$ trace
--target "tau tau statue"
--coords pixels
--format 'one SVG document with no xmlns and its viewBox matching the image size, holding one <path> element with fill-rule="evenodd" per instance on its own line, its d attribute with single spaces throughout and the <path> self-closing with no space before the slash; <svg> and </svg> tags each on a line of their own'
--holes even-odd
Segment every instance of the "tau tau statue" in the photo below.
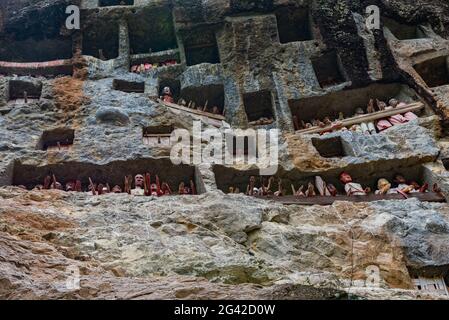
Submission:
<svg viewBox="0 0 449 320">
<path fill-rule="evenodd" d="M 168 87 L 164 87 L 163 92 L 161 98 L 162 101 L 169 103 L 174 103 L 174 100 L 171 88 L 167 86 Z"/>
<path fill-rule="evenodd" d="M 367 188 L 363 189 L 361 185 L 362 184 L 354 183 L 352 178 L 348 173 L 344 172 L 340 174 L 340 180 L 343 185 L 344 185 L 345 191 L 348 196 L 352 196 L 356 195 L 357 196 L 366 195 L 371 191 L 370 188 Z"/>
<path fill-rule="evenodd" d="M 144 176 L 140 174 L 139 174 L 134 177 L 135 188 L 131 190 L 131 194 L 137 196 L 144 196 Z"/>
</svg>

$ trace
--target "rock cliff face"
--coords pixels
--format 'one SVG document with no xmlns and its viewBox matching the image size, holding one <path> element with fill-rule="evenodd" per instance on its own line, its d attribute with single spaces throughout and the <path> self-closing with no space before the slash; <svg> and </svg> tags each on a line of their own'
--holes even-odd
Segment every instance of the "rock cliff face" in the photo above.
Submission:
<svg viewBox="0 0 449 320">
<path fill-rule="evenodd" d="M 391 180 L 396 172 L 420 183 L 438 184 L 445 199 L 449 199 L 449 188 L 447 124 L 449 117 L 449 5 L 443 0 L 417 0 L 411 5 L 409 1 L 291 0 L 246 1 L 242 0 L 136 0 L 130 5 L 98 0 L 8 1 L 0 2 L 0 299 L 343 299 L 352 298 L 423 299 L 448 298 L 443 293 L 416 290 L 414 279 L 421 277 L 449 282 L 449 207 L 447 203 L 422 202 L 417 199 L 358 202 L 339 201 L 327 206 L 285 205 L 279 202 L 228 193 L 230 186 L 245 191 L 250 176 L 258 174 L 255 165 L 188 164 L 176 165 L 170 161 L 170 148 L 159 142 L 149 142 L 150 136 L 165 137 L 177 128 L 193 132 L 193 120 L 202 120 L 202 128 L 279 129 L 279 165 L 274 177 L 282 179 L 284 189 L 308 183 L 318 174 L 342 191 L 337 175 L 348 170 L 356 181 L 375 190 L 379 177 Z M 353 115 L 358 107 L 365 108 L 370 98 L 386 101 L 394 97 L 407 103 L 419 102 L 424 106 L 417 119 L 372 135 L 351 131 L 337 131 L 324 135 L 302 133 L 294 122 Z M 123 184 L 124 175 L 149 172 L 168 182 L 174 191 L 180 182 L 194 181 L 199 195 L 190 196 L 142 197 L 120 194 L 93 196 L 89 193 L 34 189 L 51 173 L 63 184 L 79 179 L 85 192 L 91 177 L 95 183 Z M 166 85 L 171 88 L 176 103 L 182 98 L 202 106 L 217 107 L 224 117 L 195 110 L 181 111 L 157 101 Z M 65 8 L 72 3 L 81 7 L 81 30 L 67 30 Z M 380 30 L 366 29 L 366 6 L 375 5 L 381 10 Z M 135 66 L 151 64 L 151 69 L 137 73 Z M 79 287 L 69 284 L 79 278 Z"/>
</svg>

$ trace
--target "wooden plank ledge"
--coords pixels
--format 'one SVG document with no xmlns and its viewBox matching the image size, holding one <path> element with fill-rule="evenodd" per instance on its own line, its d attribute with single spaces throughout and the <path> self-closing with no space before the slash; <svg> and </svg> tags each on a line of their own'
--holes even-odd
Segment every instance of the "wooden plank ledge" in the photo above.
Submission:
<svg viewBox="0 0 449 320">
<path fill-rule="evenodd" d="M 221 115 L 218 115 L 207 112 L 197 110 L 188 108 L 177 104 L 165 102 L 160 99 L 157 99 L 158 102 L 163 104 L 168 107 L 187 112 L 193 114 L 206 117 L 209 118 L 220 121 L 224 121 L 225 117 Z"/>
<path fill-rule="evenodd" d="M 372 122 L 378 120 L 384 119 L 392 116 L 405 113 L 410 112 L 418 111 L 424 108 L 424 104 L 420 102 L 416 102 L 403 107 L 391 109 L 391 110 L 378 111 L 374 113 L 366 114 L 345 119 L 340 121 L 342 125 L 341 124 L 341 128 L 363 123 L 366 122 Z M 298 134 L 309 134 L 320 133 L 328 131 L 332 131 L 332 126 L 327 126 L 322 128 L 314 126 L 316 127 L 299 130 L 295 132 Z"/>
<path fill-rule="evenodd" d="M 303 197 L 289 196 L 283 196 L 279 197 L 273 196 L 256 196 L 256 198 L 267 200 L 272 200 L 287 205 L 331 205 L 337 201 L 346 201 L 359 203 L 360 202 L 369 202 L 385 200 L 406 200 L 403 195 L 397 194 L 380 195 L 371 194 L 364 196 L 355 196 L 337 195 L 336 197 L 326 196 Z M 435 192 L 428 192 L 426 193 L 414 193 L 408 194 L 408 198 L 415 198 L 423 202 L 437 202 L 441 203 L 446 201 L 443 195 Z"/>
</svg>

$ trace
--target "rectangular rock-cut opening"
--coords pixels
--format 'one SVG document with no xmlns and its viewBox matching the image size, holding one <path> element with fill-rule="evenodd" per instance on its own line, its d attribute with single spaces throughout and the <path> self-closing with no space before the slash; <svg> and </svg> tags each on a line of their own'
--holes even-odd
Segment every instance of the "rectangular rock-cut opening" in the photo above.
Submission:
<svg viewBox="0 0 449 320">
<path fill-rule="evenodd" d="M 9 80 L 9 100 L 25 99 L 29 99 L 36 100 L 40 99 L 42 90 L 42 82 L 32 82 L 21 80 Z"/>
<path fill-rule="evenodd" d="M 134 0 L 99 0 L 99 7 L 116 6 L 129 6 L 134 5 Z"/>
<path fill-rule="evenodd" d="M 144 93 L 145 91 L 145 83 L 143 82 L 136 82 L 117 79 L 113 79 L 113 89 L 115 90 L 122 91 L 128 93 Z"/>
<path fill-rule="evenodd" d="M 449 84 L 449 56 L 443 56 L 428 60 L 423 62 L 415 65 L 414 67 L 416 71 L 426 83 L 430 87 L 436 87 L 445 85 Z"/>
<path fill-rule="evenodd" d="M 327 158 L 341 157 L 345 157 L 346 153 L 343 145 L 341 137 L 334 137 L 330 138 L 312 138 L 312 143 L 321 156 Z"/>
<path fill-rule="evenodd" d="M 125 175 L 133 175 L 150 173 L 152 182 L 156 181 L 154 176 L 158 175 L 161 182 L 167 182 L 174 193 L 178 190 L 178 185 L 183 181 L 186 185 L 190 185 L 190 181 L 202 181 L 196 178 L 195 167 L 187 165 L 173 165 L 169 158 L 163 159 L 144 159 L 124 161 L 117 161 L 102 165 L 88 163 L 70 162 L 39 166 L 22 164 L 20 161 L 16 161 L 14 168 L 13 185 L 23 185 L 30 189 L 43 183 L 44 179 L 47 175 L 55 175 L 57 181 L 64 185 L 68 182 L 79 180 L 82 182 L 83 190 L 87 192 L 89 184 L 89 177 L 95 183 L 109 184 L 112 189 L 116 185 L 124 187 L 124 179 Z M 204 189 L 197 185 L 196 190 L 202 190 Z"/>
<path fill-rule="evenodd" d="M 277 182 L 280 177 L 282 180 L 282 185 L 286 195 L 292 195 L 292 190 L 291 185 L 293 184 L 297 190 L 302 184 L 306 189 L 309 182 L 315 184 L 315 175 L 321 176 L 326 183 L 335 185 L 339 195 L 346 195 L 344 188 L 339 179 L 339 175 L 344 171 L 349 173 L 352 177 L 354 182 L 361 184 L 363 188 L 370 187 L 373 194 L 377 189 L 377 183 L 380 178 L 386 178 L 395 188 L 394 178 L 396 174 L 402 175 L 408 182 L 416 181 L 419 184 L 430 183 L 429 191 L 431 191 L 433 183 L 432 177 L 427 176 L 422 165 L 406 166 L 406 160 L 400 160 L 393 162 L 385 163 L 375 166 L 363 164 L 351 166 L 344 169 L 336 169 L 318 173 L 295 170 L 287 171 L 280 169 L 276 175 L 276 182 L 272 190 L 273 192 L 277 190 L 278 186 Z M 257 183 L 255 187 L 260 187 L 260 181 L 259 170 L 239 170 L 232 168 L 219 165 L 215 165 L 213 168 L 218 188 L 224 192 L 228 192 L 230 187 L 239 188 L 242 192 L 246 191 L 250 177 L 255 175 Z"/>
<path fill-rule="evenodd" d="M 244 103 L 245 109 L 247 116 L 249 122 L 253 122 L 265 119 L 270 120 L 274 120 L 273 107 L 273 100 L 272 93 L 268 90 L 263 90 L 258 92 L 248 93 L 244 94 Z"/>
<path fill-rule="evenodd" d="M 119 53 L 119 27 L 117 21 L 97 19 L 94 26 L 93 24 L 83 32 L 83 54 L 95 57 L 102 60 L 110 60 L 118 57 Z"/>
<path fill-rule="evenodd" d="M 162 125 L 163 126 L 159 126 L 143 127 L 143 144 L 148 146 L 157 147 L 171 147 L 170 139 L 171 135 L 174 130 L 174 126 L 170 125 L 166 126 Z"/>
<path fill-rule="evenodd" d="M 129 29 L 129 34 L 131 54 L 144 54 L 163 51 L 177 48 L 177 39 L 176 39 L 172 13 L 170 9 L 164 7 L 162 8 L 147 8 L 142 10 L 136 15 L 128 21 Z"/>
<path fill-rule="evenodd" d="M 180 98 L 181 84 L 179 80 L 170 78 L 163 78 L 159 80 L 159 95 L 162 96 L 164 87 L 169 87 L 171 90 L 173 97 L 175 103 L 179 101 Z"/>
<path fill-rule="evenodd" d="M 336 51 L 330 51 L 317 58 L 311 59 L 312 64 L 318 81 L 321 87 L 324 88 L 336 85 L 345 82 L 345 78 L 343 74 L 341 63 Z"/>
<path fill-rule="evenodd" d="M 384 26 L 388 28 L 393 35 L 399 40 L 403 40 L 416 39 L 426 38 L 425 34 L 418 25 L 403 24 L 393 19 L 384 17 L 382 19 Z"/>
<path fill-rule="evenodd" d="M 212 31 L 200 30 L 196 30 L 191 32 L 183 38 L 187 66 L 191 66 L 203 63 L 208 63 L 215 64 L 220 63 L 220 58 L 215 33 Z"/>
<path fill-rule="evenodd" d="M 308 8 L 286 7 L 282 7 L 276 11 L 277 24 L 280 42 L 283 43 L 287 43 L 299 41 L 304 41 L 313 40 L 312 25 L 312 19 Z"/>
<path fill-rule="evenodd" d="M 45 131 L 43 133 L 37 147 L 38 150 L 49 151 L 62 151 L 71 149 L 73 145 L 74 140 L 75 136 L 75 130 L 66 128 L 58 128 L 53 130 Z"/>
<path fill-rule="evenodd" d="M 355 115 L 356 108 L 362 108 L 365 112 L 370 99 L 378 99 L 387 103 L 390 99 L 394 98 L 405 103 L 410 103 L 420 101 L 420 99 L 414 90 L 405 85 L 399 84 L 375 84 L 362 88 L 334 92 L 324 95 L 289 101 L 290 110 L 293 116 L 297 117 L 298 121 L 310 122 L 315 119 L 323 121 L 324 117 L 329 117 L 331 121 L 338 119 L 341 112 L 346 119 Z"/>
<path fill-rule="evenodd" d="M 449 267 L 446 265 L 439 266 L 431 266 L 419 268 L 408 267 L 409 274 L 412 279 L 415 289 L 415 290 L 449 296 L 448 285 L 446 281 L 449 274 Z"/>
<path fill-rule="evenodd" d="M 181 97 L 186 101 L 187 105 L 190 101 L 195 102 L 196 107 L 201 109 L 203 111 L 223 115 L 225 98 L 224 95 L 224 85 L 207 85 L 209 86 L 193 87 L 186 88 L 182 90 Z"/>
</svg>

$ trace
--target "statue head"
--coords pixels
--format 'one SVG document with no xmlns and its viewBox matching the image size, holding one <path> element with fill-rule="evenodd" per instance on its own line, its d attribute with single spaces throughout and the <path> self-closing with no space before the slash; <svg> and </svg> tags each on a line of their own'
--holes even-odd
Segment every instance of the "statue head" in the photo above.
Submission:
<svg viewBox="0 0 449 320">
<path fill-rule="evenodd" d="M 405 177 L 399 174 L 396 174 L 394 178 L 394 182 L 399 185 L 402 184 L 406 184 L 406 179 L 404 178 Z"/>
<path fill-rule="evenodd" d="M 340 175 L 340 181 L 344 184 L 351 183 L 353 181 L 351 176 L 347 173 L 346 172 L 342 172 Z"/>
<path fill-rule="evenodd" d="M 377 184 L 378 188 L 378 190 L 382 190 L 387 189 L 388 191 L 391 187 L 391 186 L 390 182 L 386 179 L 383 178 L 379 179 Z"/>
<path fill-rule="evenodd" d="M 74 191 L 75 189 L 75 183 L 73 182 L 67 182 L 65 186 L 65 190 L 69 192 Z"/>
<path fill-rule="evenodd" d="M 144 176 L 140 174 L 137 174 L 135 177 L 134 182 L 135 180 L 135 187 L 143 187 L 144 185 Z"/>
<path fill-rule="evenodd" d="M 399 102 L 397 99 L 392 99 L 389 101 L 389 105 L 393 107 L 394 108 L 398 106 Z"/>
<path fill-rule="evenodd" d="M 358 107 L 355 112 L 356 115 L 363 115 L 365 113 L 361 107 Z"/>
<path fill-rule="evenodd" d="M 163 94 L 166 95 L 170 95 L 170 96 L 172 95 L 171 88 L 167 86 L 163 88 Z"/>
<path fill-rule="evenodd" d="M 122 193 L 122 188 L 119 186 L 117 185 L 113 187 L 112 192 L 113 193 Z"/>
</svg>

